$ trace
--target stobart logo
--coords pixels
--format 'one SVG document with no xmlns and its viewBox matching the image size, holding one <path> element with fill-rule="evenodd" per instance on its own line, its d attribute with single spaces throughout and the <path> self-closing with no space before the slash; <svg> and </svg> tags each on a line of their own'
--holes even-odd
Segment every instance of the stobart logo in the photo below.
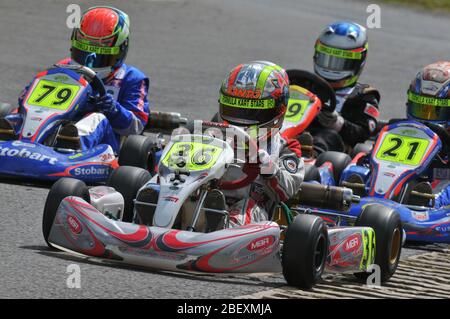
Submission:
<svg viewBox="0 0 450 319">
<path fill-rule="evenodd" d="M 4 147 L 0 146 L 0 157 L 13 157 L 24 158 L 41 162 L 47 162 L 51 165 L 55 165 L 58 160 L 58 159 L 54 157 L 50 157 L 40 153 L 31 151 L 26 148 L 20 148 L 22 149 L 16 148 Z"/>
</svg>

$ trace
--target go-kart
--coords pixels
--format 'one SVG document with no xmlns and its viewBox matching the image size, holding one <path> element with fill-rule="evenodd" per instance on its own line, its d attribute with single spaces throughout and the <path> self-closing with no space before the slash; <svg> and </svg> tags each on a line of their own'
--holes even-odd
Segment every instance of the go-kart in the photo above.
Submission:
<svg viewBox="0 0 450 319">
<path fill-rule="evenodd" d="M 199 121 L 208 129 L 201 134 L 187 134 L 174 135 L 163 151 L 157 174 L 151 178 L 148 171 L 136 167 L 122 166 L 113 172 L 106 186 L 88 187 L 81 181 L 64 177 L 53 185 L 46 200 L 43 217 L 43 236 L 48 245 L 64 251 L 162 270 L 223 273 L 282 272 L 288 284 L 309 289 L 319 280 L 324 271 L 357 273 L 362 278 L 366 275 L 365 271 L 375 262 L 380 264 L 382 280 L 386 280 L 395 272 L 401 248 L 392 245 L 385 236 L 401 230 L 399 218 L 395 212 L 376 204 L 365 207 L 354 227 L 327 227 L 322 218 L 309 214 L 310 208 L 296 208 L 295 198 L 290 204 L 291 210 L 284 202 L 274 206 L 268 220 L 255 223 L 248 222 L 241 226 L 231 226 L 224 190 L 241 189 L 259 179 L 259 171 L 251 170 L 248 163 L 255 159 L 249 151 L 245 163 L 235 162 L 235 145 L 243 141 L 246 150 L 257 150 L 258 146 L 243 129 L 226 124 Z M 298 196 L 300 203 L 346 211 L 358 199 L 350 189 L 307 183 L 303 183 Z M 223 175 L 231 169 L 244 171 L 243 177 L 236 180 L 226 180 Z M 226 139 L 217 137 L 225 130 Z"/>
<path fill-rule="evenodd" d="M 58 132 L 64 124 L 78 120 L 85 114 L 95 111 L 89 108 L 87 101 L 89 96 L 106 94 L 105 88 L 102 82 L 91 69 L 81 66 L 63 64 L 55 66 L 38 74 L 30 85 L 19 108 L 15 109 L 8 105 L 2 104 L 0 111 L 0 175 L 11 177 L 27 178 L 52 181 L 64 177 L 73 177 L 91 183 L 102 182 L 106 181 L 112 170 L 120 165 L 129 165 L 142 167 L 153 171 L 158 160 L 157 156 L 158 146 L 157 140 L 142 136 L 131 136 L 122 143 L 120 154 L 115 154 L 110 145 L 101 144 L 85 151 L 63 148 L 57 148 L 56 139 Z M 152 112 L 149 126 L 164 123 L 169 114 L 161 116 L 161 112 Z M 4 118 L 13 114 L 17 115 L 8 117 L 9 121 Z"/>
<path fill-rule="evenodd" d="M 436 192 L 440 190 L 432 188 L 433 175 L 439 177 L 439 172 L 448 172 L 448 165 L 444 159 L 448 155 L 440 153 L 450 145 L 450 136 L 446 130 L 437 125 L 418 121 L 404 120 L 392 120 L 381 131 L 372 149 L 367 145 L 357 145 L 355 149 L 357 151 L 351 163 L 342 173 L 340 185 L 350 188 L 357 194 L 362 197 L 361 203 L 352 207 L 349 211 L 349 215 L 358 216 L 360 207 L 373 203 L 379 203 L 396 210 L 400 214 L 403 226 L 406 232 L 406 239 L 411 242 L 450 242 L 450 209 L 446 207 L 435 207 Z M 441 179 L 448 180 L 448 174 L 444 174 Z"/>
</svg>

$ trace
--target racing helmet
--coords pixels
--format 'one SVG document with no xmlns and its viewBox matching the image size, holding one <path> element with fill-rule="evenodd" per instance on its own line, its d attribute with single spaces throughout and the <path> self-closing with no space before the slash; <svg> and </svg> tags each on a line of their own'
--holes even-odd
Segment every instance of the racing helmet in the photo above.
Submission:
<svg viewBox="0 0 450 319">
<path fill-rule="evenodd" d="M 333 88 L 339 89 L 355 85 L 362 71 L 366 61 L 368 48 L 368 40 L 365 27 L 353 22 L 341 21 L 343 22 L 336 22 L 327 26 L 322 32 L 317 40 L 315 45 L 314 64 L 314 69 L 316 73 L 328 81 Z"/>
<path fill-rule="evenodd" d="M 92 68 L 100 78 L 105 79 L 115 72 L 123 63 L 127 54 L 129 42 L 129 18 L 127 14 L 113 7 L 100 6 L 90 8 L 82 15 L 79 28 L 74 28 L 71 38 L 71 57 L 73 62 Z"/>
<path fill-rule="evenodd" d="M 426 66 L 421 70 L 417 74 L 411 83 L 407 93 L 407 118 L 412 119 L 424 120 L 438 124 L 442 124 L 446 125 L 450 124 L 450 62 L 446 61 L 440 61 Z"/>
<path fill-rule="evenodd" d="M 222 119 L 233 125 L 245 127 L 267 128 L 269 132 L 271 128 L 281 128 L 289 97 L 289 82 L 287 74 L 283 68 L 271 62 L 265 61 L 255 61 L 245 64 L 241 64 L 232 69 L 222 83 L 220 91 L 219 103 L 220 107 L 219 114 Z"/>
</svg>

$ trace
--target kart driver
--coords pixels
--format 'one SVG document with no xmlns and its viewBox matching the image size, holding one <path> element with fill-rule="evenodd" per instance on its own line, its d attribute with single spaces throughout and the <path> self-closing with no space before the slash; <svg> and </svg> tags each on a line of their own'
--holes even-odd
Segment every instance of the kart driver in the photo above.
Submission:
<svg viewBox="0 0 450 319">
<path fill-rule="evenodd" d="M 432 125 L 436 125 L 436 128 L 431 127 L 440 137 L 443 144 L 443 149 L 440 155 L 445 161 L 440 167 L 433 167 L 432 176 L 433 176 L 432 183 L 426 182 L 419 183 L 416 187 L 421 187 L 420 191 L 426 193 L 438 193 L 436 200 L 435 207 L 437 208 L 450 205 L 450 169 L 449 165 L 450 143 L 450 136 L 444 137 L 448 131 L 450 122 L 450 62 L 444 61 L 441 61 L 425 66 L 416 76 L 411 83 L 408 91 L 407 110 L 407 115 L 408 119 L 421 121 Z M 438 128 L 444 128 L 443 134 L 438 132 Z"/>
<path fill-rule="evenodd" d="M 109 144 L 116 153 L 120 149 L 120 136 L 125 136 L 142 132 L 148 120 L 149 112 L 147 97 L 149 86 L 149 78 L 136 68 L 128 65 L 124 64 L 129 44 L 129 16 L 122 11 L 112 7 L 98 6 L 89 9 L 82 15 L 79 28 L 74 29 L 71 38 L 71 57 L 59 62 L 60 64 L 69 63 L 84 65 L 94 70 L 104 83 L 107 93 L 104 97 L 91 97 L 89 103 L 94 112 L 87 114 L 75 124 L 70 123 L 63 126 L 57 136 L 57 147 L 86 150 L 101 143 Z M 26 88 L 19 99 L 19 106 L 22 104 Z"/>
<path fill-rule="evenodd" d="M 315 73 L 325 79 L 335 89 L 337 103 L 335 112 L 322 111 L 308 128 L 313 137 L 314 144 L 319 151 L 349 151 L 346 147 L 352 147 L 367 140 L 377 127 L 377 120 L 379 115 L 378 106 L 380 99 L 380 94 L 376 89 L 368 85 L 357 82 L 366 62 L 368 47 L 368 41 L 365 28 L 353 22 L 337 22 L 326 26 L 315 43 L 314 66 Z"/>
<path fill-rule="evenodd" d="M 232 70 L 224 80 L 221 87 L 219 100 L 220 108 L 219 112 L 220 118 L 230 124 L 252 130 L 257 137 L 260 150 L 258 163 L 250 164 L 251 168 L 258 170 L 259 176 L 250 186 L 234 191 L 224 191 L 230 213 L 230 224 L 237 226 L 255 222 L 268 220 L 275 204 L 287 200 L 297 193 L 304 176 L 304 165 L 301 155 L 300 144 L 295 140 L 287 140 L 282 137 L 279 132 L 283 122 L 289 95 L 289 81 L 285 70 L 279 66 L 267 61 L 259 61 L 239 65 Z M 242 174 L 240 170 L 233 171 L 230 167 L 225 176 L 224 180 L 234 180 L 238 178 L 237 174 Z M 250 100 L 259 101 L 258 106 L 248 107 Z"/>
</svg>

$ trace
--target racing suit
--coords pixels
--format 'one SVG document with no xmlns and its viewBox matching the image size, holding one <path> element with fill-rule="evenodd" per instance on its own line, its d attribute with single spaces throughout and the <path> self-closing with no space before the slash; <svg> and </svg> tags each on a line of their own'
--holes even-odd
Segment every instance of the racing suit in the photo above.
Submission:
<svg viewBox="0 0 450 319">
<path fill-rule="evenodd" d="M 76 123 L 81 144 L 83 150 L 89 149 L 99 144 L 104 143 L 110 145 L 116 153 L 120 150 L 120 137 L 135 134 L 141 134 L 148 121 L 149 115 L 149 106 L 147 98 L 149 86 L 149 78 L 135 67 L 122 64 L 104 83 L 106 92 L 112 96 L 115 102 L 115 107 L 116 111 L 112 114 L 105 114 L 98 112 L 84 114 Z M 28 88 L 28 85 L 24 90 L 19 98 L 19 105 L 21 105 L 25 94 Z M 59 64 L 64 64 L 71 63 L 71 59 L 69 58 L 59 62 Z"/>
<path fill-rule="evenodd" d="M 309 128 L 310 133 L 314 136 L 314 145 L 319 149 L 323 151 L 334 151 L 345 152 L 345 145 L 353 147 L 358 143 L 362 143 L 367 140 L 377 127 L 377 122 L 379 115 L 378 107 L 380 99 L 380 93 L 374 88 L 365 84 L 357 83 L 355 86 L 338 90 L 335 91 L 337 101 L 336 112 L 340 114 L 344 121 L 342 127 L 338 133 L 334 130 L 330 128 L 324 128 L 319 122 L 317 118 L 313 121 Z"/>
<path fill-rule="evenodd" d="M 245 225 L 251 223 L 265 221 L 269 220 L 276 203 L 287 200 L 296 194 L 299 189 L 304 177 L 304 163 L 301 157 L 301 151 L 300 144 L 295 140 L 286 140 L 279 133 L 273 137 L 276 140 L 271 144 L 273 149 L 267 151 L 272 159 L 269 164 L 272 168 L 270 173 L 262 169 L 260 174 L 253 183 L 246 187 L 232 191 L 224 191 L 229 213 L 230 211 L 230 226 L 236 226 Z M 242 177 L 242 173 L 239 168 L 234 170 L 231 165 L 223 178 L 225 180 L 234 180 Z"/>
</svg>

